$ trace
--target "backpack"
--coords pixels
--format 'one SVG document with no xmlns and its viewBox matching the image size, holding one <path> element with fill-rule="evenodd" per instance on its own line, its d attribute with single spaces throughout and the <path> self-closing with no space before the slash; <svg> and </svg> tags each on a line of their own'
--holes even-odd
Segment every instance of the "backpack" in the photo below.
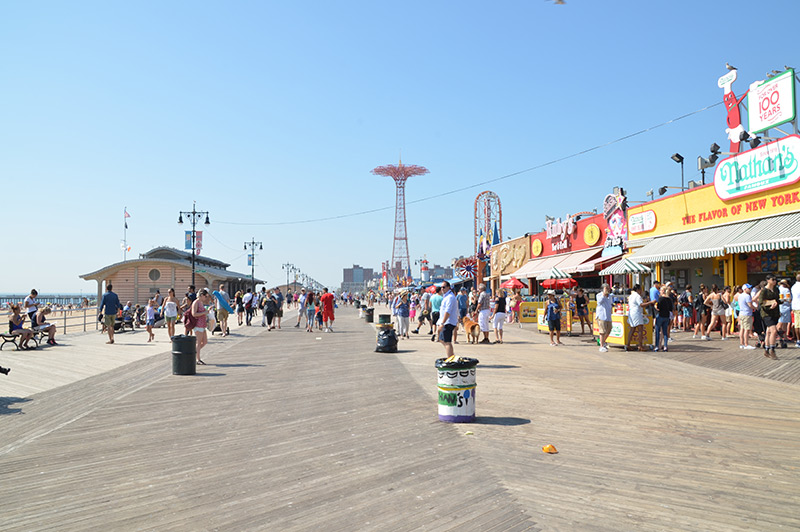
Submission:
<svg viewBox="0 0 800 532">
<path fill-rule="evenodd" d="M 191 311 L 191 307 L 186 310 L 183 314 L 182 320 L 186 329 L 186 330 L 190 330 L 194 328 L 197 323 L 197 319 L 193 315 Z"/>
<path fill-rule="evenodd" d="M 678 299 L 678 303 L 682 306 L 689 306 L 689 302 L 688 301 L 689 299 L 688 292 L 684 291 L 679 297 Z"/>
</svg>

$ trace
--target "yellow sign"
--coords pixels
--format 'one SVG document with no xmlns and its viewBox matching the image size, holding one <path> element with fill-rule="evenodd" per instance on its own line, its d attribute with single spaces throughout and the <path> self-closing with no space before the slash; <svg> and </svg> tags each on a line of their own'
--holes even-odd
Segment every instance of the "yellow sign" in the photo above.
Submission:
<svg viewBox="0 0 800 532">
<path fill-rule="evenodd" d="M 537 257 L 542 254 L 543 250 L 543 245 L 540 239 L 535 239 L 532 243 L 532 256 Z"/>
<path fill-rule="evenodd" d="M 584 230 L 583 236 L 585 244 L 590 247 L 595 245 L 599 241 L 601 234 L 599 227 L 593 223 L 587 226 Z"/>
<path fill-rule="evenodd" d="M 644 204 L 628 208 L 628 218 L 649 210 L 656 212 L 654 230 L 643 233 L 629 235 L 629 241 L 634 242 L 640 238 L 648 238 L 710 227 L 800 211 L 800 183 L 784 187 L 765 191 L 727 201 L 721 200 L 717 195 L 713 184 L 692 189 L 685 192 Z"/>
</svg>

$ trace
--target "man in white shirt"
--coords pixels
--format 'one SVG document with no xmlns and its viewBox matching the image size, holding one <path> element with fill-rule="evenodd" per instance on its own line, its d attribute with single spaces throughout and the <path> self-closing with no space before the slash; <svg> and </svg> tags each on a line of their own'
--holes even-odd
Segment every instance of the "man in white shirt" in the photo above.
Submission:
<svg viewBox="0 0 800 532">
<path fill-rule="evenodd" d="M 246 325 L 251 327 L 251 322 L 254 314 L 254 310 L 257 304 L 257 300 L 252 292 L 252 288 L 248 288 L 242 300 L 246 313 Z"/>
<path fill-rule="evenodd" d="M 458 325 L 459 315 L 458 304 L 455 296 L 450 287 L 449 282 L 443 280 L 442 287 L 443 297 L 441 305 L 439 319 L 437 323 L 439 331 L 439 342 L 444 345 L 446 354 L 446 359 L 451 360 L 455 358 L 453 346 L 453 332 Z"/>
<path fill-rule="evenodd" d="M 794 323 L 796 346 L 800 348 L 800 272 L 796 276 L 796 281 L 791 288 L 791 307 L 794 319 Z"/>
<path fill-rule="evenodd" d="M 608 352 L 607 340 L 612 330 L 612 304 L 610 287 L 607 283 L 603 283 L 601 292 L 596 295 L 597 305 L 595 317 L 597 322 L 600 339 L 600 352 Z"/>
<path fill-rule="evenodd" d="M 749 338 L 753 330 L 753 323 L 754 317 L 753 313 L 756 307 L 753 303 L 751 294 L 753 285 L 747 284 L 742 285 L 743 292 L 738 297 L 740 332 L 739 330 L 740 344 L 739 349 L 753 350 L 757 348 L 748 344 Z"/>
</svg>

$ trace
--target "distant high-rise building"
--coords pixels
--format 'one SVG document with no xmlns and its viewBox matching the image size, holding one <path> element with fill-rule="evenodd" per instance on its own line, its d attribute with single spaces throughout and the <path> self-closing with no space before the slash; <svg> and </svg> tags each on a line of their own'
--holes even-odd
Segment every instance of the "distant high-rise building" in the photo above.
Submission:
<svg viewBox="0 0 800 532">
<path fill-rule="evenodd" d="M 431 279 L 450 279 L 454 277 L 454 269 L 450 266 L 444 266 L 436 264 L 430 267 L 430 275 Z"/>
<path fill-rule="evenodd" d="M 374 272 L 372 268 L 364 268 L 358 265 L 353 265 L 353 268 L 343 268 L 343 281 L 341 287 L 341 291 L 356 292 L 363 292 L 366 283 L 374 278 Z"/>
</svg>

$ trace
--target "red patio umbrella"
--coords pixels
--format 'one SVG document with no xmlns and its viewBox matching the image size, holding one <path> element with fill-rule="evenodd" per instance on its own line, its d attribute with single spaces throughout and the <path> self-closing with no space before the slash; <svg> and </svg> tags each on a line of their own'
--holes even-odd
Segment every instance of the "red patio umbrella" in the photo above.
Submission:
<svg viewBox="0 0 800 532">
<path fill-rule="evenodd" d="M 527 284 L 517 279 L 512 277 L 512 278 L 500 284 L 500 287 L 505 288 L 514 289 L 518 289 L 527 288 Z"/>
<path fill-rule="evenodd" d="M 573 278 L 567 278 L 563 279 L 546 279 L 541 282 L 542 286 L 547 289 L 557 289 L 572 288 L 578 285 L 577 281 Z"/>
</svg>

